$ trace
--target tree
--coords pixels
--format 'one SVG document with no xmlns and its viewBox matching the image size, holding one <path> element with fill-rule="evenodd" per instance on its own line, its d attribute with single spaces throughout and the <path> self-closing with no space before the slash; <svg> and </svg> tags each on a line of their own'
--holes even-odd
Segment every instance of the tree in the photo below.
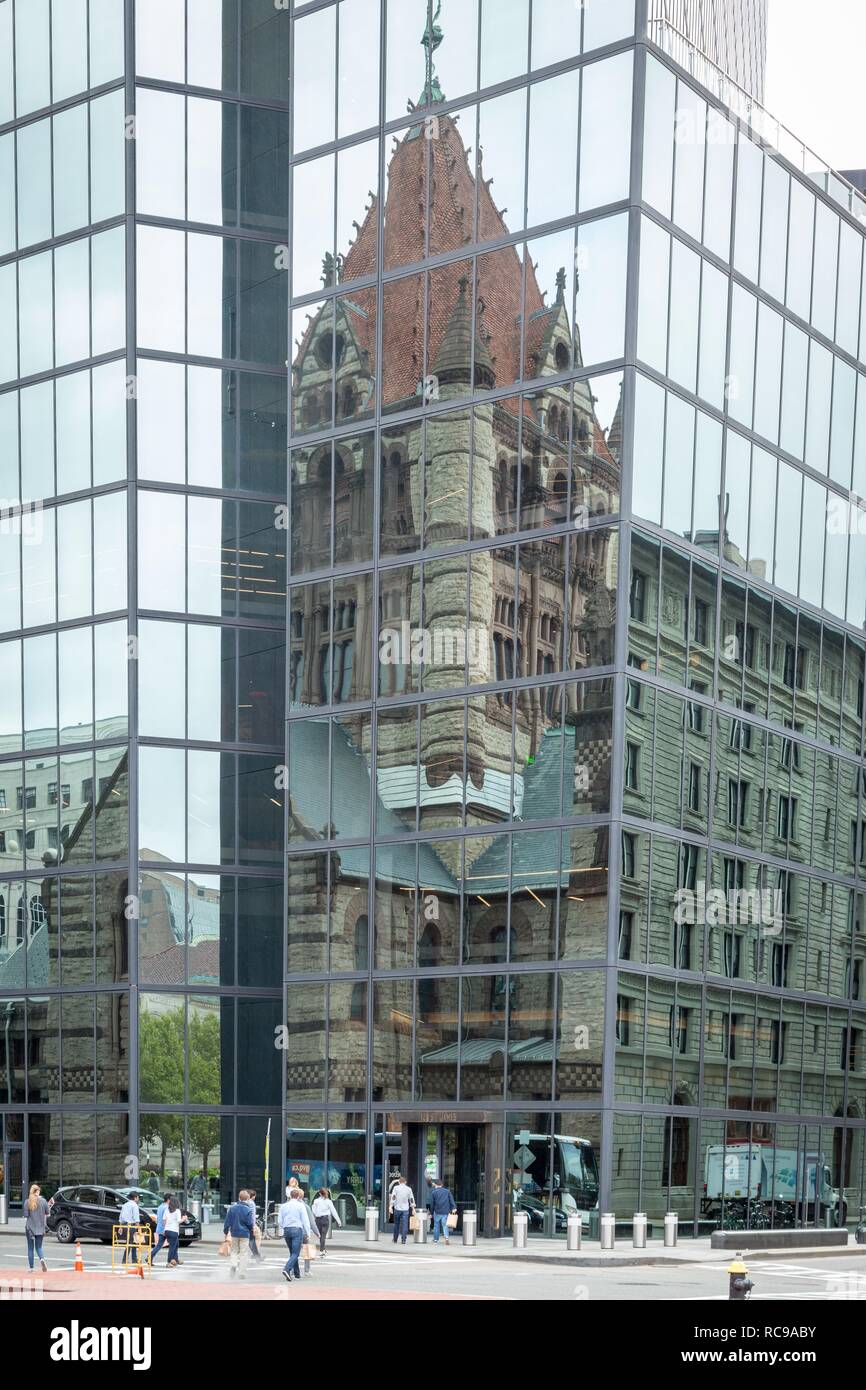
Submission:
<svg viewBox="0 0 866 1390">
<path fill-rule="evenodd" d="M 221 1097 L 221 1044 L 219 1018 L 213 1013 L 202 1014 L 191 1008 L 189 1018 L 189 1099 L 194 1104 L 219 1104 Z M 189 1142 L 191 1151 L 200 1152 L 202 1156 L 201 1166 L 206 1172 L 211 1151 L 218 1147 L 220 1139 L 220 1120 L 218 1116 L 196 1115 L 189 1118 Z"/>
<path fill-rule="evenodd" d="M 183 1099 L 184 1065 L 184 1009 L 180 1007 L 167 1012 L 153 1013 L 142 1009 L 139 1021 L 140 1094 L 145 1100 L 154 1104 L 178 1105 Z M 142 1116 L 142 1139 L 149 1145 L 159 1139 L 161 1147 L 160 1176 L 164 1179 L 167 1149 L 180 1146 L 183 1142 L 183 1117 L 176 1114 Z"/>
</svg>

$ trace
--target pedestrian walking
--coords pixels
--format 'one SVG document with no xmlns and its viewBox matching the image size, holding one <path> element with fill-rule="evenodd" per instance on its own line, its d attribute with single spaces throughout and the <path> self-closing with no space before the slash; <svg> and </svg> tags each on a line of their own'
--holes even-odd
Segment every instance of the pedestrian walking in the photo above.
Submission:
<svg viewBox="0 0 866 1390">
<path fill-rule="evenodd" d="M 304 1267 L 304 1276 L 309 1277 L 312 1273 L 311 1263 L 312 1257 L 312 1248 L 311 1241 L 317 1231 L 317 1227 L 311 1205 L 302 1188 L 298 1188 L 306 1212 L 310 1229 L 310 1234 L 305 1240 L 302 1247 L 301 1257 Z"/>
<path fill-rule="evenodd" d="M 185 1222 L 178 1201 L 171 1195 L 166 1205 L 166 1211 L 164 1217 L 164 1229 L 168 1244 L 168 1267 L 176 1267 L 179 1263 L 178 1254 L 180 1227 Z"/>
<path fill-rule="evenodd" d="M 342 1226 L 339 1216 L 331 1198 L 331 1194 L 329 1188 L 321 1187 L 312 1205 L 312 1212 L 319 1238 L 319 1246 L 320 1256 L 324 1257 L 326 1253 L 326 1243 L 330 1232 L 332 1220 L 338 1227 Z"/>
<path fill-rule="evenodd" d="M 126 1227 L 126 1243 L 122 1261 L 125 1265 L 129 1256 L 131 1263 L 139 1263 L 139 1226 L 141 1221 L 138 1192 L 132 1191 L 121 1207 L 119 1215 L 119 1224 Z"/>
<path fill-rule="evenodd" d="M 394 1226 L 393 1240 L 395 1244 L 400 1236 L 402 1244 L 406 1243 L 409 1229 L 410 1215 L 415 1212 L 416 1204 L 412 1190 L 401 1175 L 390 1191 L 391 1209 L 389 1213 L 392 1217 Z"/>
<path fill-rule="evenodd" d="M 162 1248 L 167 1243 L 165 1231 L 165 1214 L 168 1208 L 168 1204 L 174 1194 L 168 1193 L 163 1193 L 163 1199 L 157 1208 L 155 1215 L 156 1224 L 155 1231 L 158 1240 L 152 1252 L 152 1263 L 155 1263 L 156 1257 Z"/>
<path fill-rule="evenodd" d="M 259 1243 L 261 1236 L 261 1231 L 257 1223 L 256 1190 L 250 1188 L 248 1205 L 251 1211 L 253 1222 L 253 1228 L 250 1235 L 249 1244 L 250 1253 L 253 1259 L 263 1263 L 263 1257 L 261 1253 Z"/>
<path fill-rule="evenodd" d="M 457 1211 L 456 1203 L 450 1190 L 444 1184 L 442 1179 L 435 1179 L 428 1200 L 428 1207 L 431 1213 L 433 1226 L 433 1242 L 438 1244 L 441 1232 L 445 1245 L 449 1245 L 449 1234 L 448 1217 Z"/>
<path fill-rule="evenodd" d="M 245 1189 L 240 1189 L 236 1202 L 229 1207 L 224 1222 L 224 1235 L 230 1239 L 230 1277 L 246 1278 L 246 1267 L 250 1249 L 249 1242 L 253 1227 L 253 1220 L 249 1207 L 249 1192 Z"/>
<path fill-rule="evenodd" d="M 47 1272 L 47 1264 L 43 1254 L 43 1242 L 46 1230 L 47 1215 L 54 1201 L 47 1201 L 41 1194 L 41 1187 L 37 1184 L 31 1184 L 26 1205 L 25 1233 L 30 1271 L 34 1270 L 34 1255 L 39 1258 L 41 1272 Z"/>
<path fill-rule="evenodd" d="M 289 1251 L 289 1257 L 283 1270 L 283 1276 L 288 1283 L 300 1277 L 299 1257 L 304 1241 L 309 1239 L 311 1235 L 310 1224 L 301 1189 L 296 1187 L 292 1190 L 292 1194 L 280 1208 L 279 1215 L 279 1225 Z"/>
</svg>

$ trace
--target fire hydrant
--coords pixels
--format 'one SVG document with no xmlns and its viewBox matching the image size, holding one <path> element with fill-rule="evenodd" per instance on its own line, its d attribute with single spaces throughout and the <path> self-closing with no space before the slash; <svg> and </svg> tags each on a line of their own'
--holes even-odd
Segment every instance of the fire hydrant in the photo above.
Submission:
<svg viewBox="0 0 866 1390">
<path fill-rule="evenodd" d="M 738 1253 L 728 1269 L 729 1279 L 729 1301 L 746 1301 L 754 1287 L 753 1283 L 748 1277 L 748 1271 L 740 1253 Z"/>
</svg>

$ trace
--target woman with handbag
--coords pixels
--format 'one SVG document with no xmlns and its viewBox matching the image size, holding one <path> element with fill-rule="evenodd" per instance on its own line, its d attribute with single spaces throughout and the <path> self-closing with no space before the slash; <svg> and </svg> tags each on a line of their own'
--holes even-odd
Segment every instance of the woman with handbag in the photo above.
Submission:
<svg viewBox="0 0 866 1390">
<path fill-rule="evenodd" d="M 47 1272 L 47 1264 L 43 1255 L 43 1243 L 47 1227 L 47 1217 L 54 1200 L 48 1201 L 41 1195 L 41 1187 L 37 1184 L 32 1184 L 29 1191 L 28 1199 L 25 1205 L 25 1234 L 27 1246 L 29 1269 L 34 1270 L 34 1254 L 38 1257 L 42 1273 Z"/>
<path fill-rule="evenodd" d="M 315 1253 L 313 1242 L 317 1228 L 317 1224 L 314 1217 L 312 1207 L 303 1190 L 299 1188 L 299 1194 L 307 1215 L 310 1230 L 304 1241 L 300 1258 L 303 1262 L 304 1268 L 303 1273 L 306 1278 L 312 1275 L 311 1263 Z"/>
<path fill-rule="evenodd" d="M 317 1195 L 312 1205 L 312 1212 L 319 1237 L 319 1249 L 320 1257 L 324 1257 L 326 1253 L 326 1242 L 330 1233 L 332 1220 L 339 1227 L 343 1226 L 332 1200 L 329 1188 L 321 1187 Z"/>
<path fill-rule="evenodd" d="M 261 1228 L 257 1225 L 256 1189 L 250 1189 L 248 1203 L 253 1220 L 253 1227 L 249 1242 L 250 1254 L 253 1259 L 259 1262 L 264 1262 L 264 1258 L 261 1252 L 259 1243 L 262 1236 Z"/>
</svg>

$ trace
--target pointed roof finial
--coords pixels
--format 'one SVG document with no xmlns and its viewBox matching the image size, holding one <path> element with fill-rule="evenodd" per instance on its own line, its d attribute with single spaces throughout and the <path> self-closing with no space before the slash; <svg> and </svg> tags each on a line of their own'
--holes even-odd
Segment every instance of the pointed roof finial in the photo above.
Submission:
<svg viewBox="0 0 866 1390">
<path fill-rule="evenodd" d="M 434 52 L 441 44 L 444 37 L 443 31 L 438 22 L 441 12 L 442 0 L 437 0 L 434 14 L 433 9 L 433 0 L 428 0 L 428 16 L 424 34 L 420 41 L 426 52 L 426 68 L 425 87 L 418 105 L 424 105 L 444 101 L 444 95 L 434 68 Z"/>
</svg>

